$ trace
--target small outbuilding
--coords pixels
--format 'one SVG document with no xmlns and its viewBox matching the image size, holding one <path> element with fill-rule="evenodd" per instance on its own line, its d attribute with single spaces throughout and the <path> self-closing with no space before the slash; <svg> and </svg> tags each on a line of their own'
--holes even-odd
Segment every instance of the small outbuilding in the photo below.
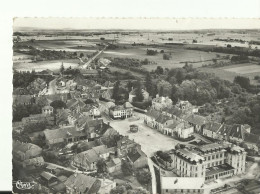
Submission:
<svg viewBox="0 0 260 194">
<path fill-rule="evenodd" d="M 130 131 L 134 133 L 137 132 L 138 132 L 138 126 L 133 124 L 134 125 L 130 125 Z"/>
</svg>

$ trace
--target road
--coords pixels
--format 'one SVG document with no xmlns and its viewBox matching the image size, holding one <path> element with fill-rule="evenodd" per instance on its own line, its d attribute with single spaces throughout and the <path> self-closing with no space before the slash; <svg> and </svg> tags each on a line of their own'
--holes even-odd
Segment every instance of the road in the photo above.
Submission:
<svg viewBox="0 0 260 194">
<path fill-rule="evenodd" d="M 107 44 L 105 47 L 94 56 L 88 60 L 85 64 L 80 66 L 80 68 L 85 69 L 89 66 L 91 62 L 95 60 L 100 54 L 102 54 L 107 47 Z"/>
<path fill-rule="evenodd" d="M 50 95 L 58 93 L 57 91 L 56 82 L 57 78 L 53 79 L 53 80 L 49 82 L 48 90 L 47 94 Z"/>
</svg>

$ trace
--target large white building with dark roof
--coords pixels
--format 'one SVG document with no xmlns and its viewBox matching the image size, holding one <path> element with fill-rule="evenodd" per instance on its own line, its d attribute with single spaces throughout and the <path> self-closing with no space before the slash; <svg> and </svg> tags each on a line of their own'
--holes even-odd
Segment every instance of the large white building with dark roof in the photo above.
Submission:
<svg viewBox="0 0 260 194">
<path fill-rule="evenodd" d="M 214 180 L 220 178 L 230 177 L 234 175 L 241 174 L 245 172 L 245 165 L 246 153 L 243 148 L 234 145 L 229 143 L 223 144 L 211 143 L 213 144 L 208 144 L 195 148 L 187 148 L 175 150 L 171 153 L 171 157 L 173 161 L 172 164 L 177 174 L 182 177 L 204 177 L 206 181 Z"/>
</svg>

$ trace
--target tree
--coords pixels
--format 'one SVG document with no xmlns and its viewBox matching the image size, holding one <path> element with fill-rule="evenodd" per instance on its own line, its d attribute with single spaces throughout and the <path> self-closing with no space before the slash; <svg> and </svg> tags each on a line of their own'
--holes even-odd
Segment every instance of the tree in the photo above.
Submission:
<svg viewBox="0 0 260 194">
<path fill-rule="evenodd" d="M 240 76 L 236 76 L 234 79 L 234 83 L 236 83 L 240 85 L 241 87 L 247 90 L 249 90 L 251 86 L 250 83 L 250 79 L 246 77 Z"/>
<path fill-rule="evenodd" d="M 147 184 L 151 182 L 151 174 L 148 169 L 142 169 L 138 171 L 137 172 L 137 180 L 142 184 Z"/>
<path fill-rule="evenodd" d="M 54 101 L 49 105 L 52 106 L 55 110 L 58 109 L 66 108 L 66 104 L 62 101 L 60 100 L 56 100 Z"/>
<path fill-rule="evenodd" d="M 155 96 L 156 94 L 156 90 L 155 86 L 152 81 L 151 74 L 149 73 L 146 74 L 145 83 L 146 91 L 148 92 L 150 96 Z"/>
<path fill-rule="evenodd" d="M 164 71 L 162 67 L 161 66 L 157 66 L 157 69 L 155 71 L 156 74 L 163 74 Z"/>
<path fill-rule="evenodd" d="M 60 68 L 60 72 L 62 75 L 65 69 L 63 63 L 63 61 Z"/>
<path fill-rule="evenodd" d="M 120 99 L 119 91 L 120 87 L 120 81 L 118 80 L 115 84 L 113 90 L 112 97 L 115 101 L 119 101 Z"/>
<path fill-rule="evenodd" d="M 137 102 L 141 102 L 145 99 L 144 98 L 142 90 L 140 81 L 138 81 L 139 83 L 138 82 L 138 87 L 136 89 L 136 94 L 135 101 Z"/>
<path fill-rule="evenodd" d="M 84 54 L 82 53 L 80 53 L 80 58 L 84 57 Z"/>
<path fill-rule="evenodd" d="M 127 190 L 125 186 L 123 185 L 119 185 L 121 186 L 117 186 L 110 191 L 110 194 L 125 194 Z"/>
<path fill-rule="evenodd" d="M 122 164 L 122 171 L 125 176 L 127 176 L 132 175 L 134 170 L 132 165 L 127 161 L 123 161 Z"/>
<path fill-rule="evenodd" d="M 159 90 L 159 96 L 163 96 L 164 92 L 163 87 L 162 85 Z"/>
<path fill-rule="evenodd" d="M 98 160 L 96 165 L 97 167 L 97 172 L 100 173 L 104 173 L 106 168 L 106 164 L 104 160 L 105 159 L 101 159 L 99 160 Z"/>
<path fill-rule="evenodd" d="M 163 60 L 170 60 L 171 56 L 168 54 L 164 53 L 163 56 Z"/>
</svg>

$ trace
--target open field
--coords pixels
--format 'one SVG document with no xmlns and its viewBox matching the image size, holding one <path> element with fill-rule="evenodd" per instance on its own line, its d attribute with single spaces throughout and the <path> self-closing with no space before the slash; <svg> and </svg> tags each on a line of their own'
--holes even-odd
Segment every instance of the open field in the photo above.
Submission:
<svg viewBox="0 0 260 194">
<path fill-rule="evenodd" d="M 185 62 L 190 62 L 195 68 L 200 67 L 204 64 L 207 64 L 212 63 L 212 58 L 216 58 L 216 54 L 219 54 L 221 56 L 227 56 L 224 54 L 210 52 L 206 52 L 194 50 L 188 50 L 181 47 L 183 46 L 175 46 L 171 48 L 165 48 L 161 47 L 155 48 L 143 47 L 139 47 L 135 46 L 137 47 L 132 47 L 125 49 L 116 50 L 110 51 L 105 51 L 102 55 L 102 57 L 109 57 L 113 58 L 118 57 L 122 57 L 133 58 L 141 60 L 147 59 L 152 62 L 155 62 L 147 65 L 143 65 L 144 68 L 150 71 L 156 69 L 157 66 L 161 66 L 164 68 L 177 68 L 185 66 Z M 146 54 L 146 48 L 156 50 L 159 52 L 158 54 L 154 56 L 150 56 Z M 169 60 L 164 60 L 163 57 L 163 53 L 159 53 L 163 49 L 165 53 L 170 54 L 171 52 L 171 59 Z"/>
<path fill-rule="evenodd" d="M 53 71 L 57 70 L 61 67 L 62 61 L 65 68 L 67 68 L 71 66 L 72 68 L 74 67 L 78 67 L 78 60 L 74 60 L 73 59 L 69 60 L 60 60 L 46 61 L 42 61 L 35 63 L 37 62 L 25 62 L 19 63 L 21 62 L 15 63 L 13 64 L 13 68 L 19 71 L 30 71 L 34 69 L 36 72 L 48 69 Z"/>
<path fill-rule="evenodd" d="M 244 64 L 244 66 L 238 67 L 226 68 L 225 70 L 227 71 L 234 72 L 238 74 L 247 74 L 256 73 L 260 73 L 260 65 L 256 65 Z"/>
<path fill-rule="evenodd" d="M 214 74 L 222 79 L 227 80 L 233 82 L 234 78 L 239 75 L 249 78 L 252 84 L 257 84 L 259 85 L 255 79 L 254 81 L 254 77 L 257 75 L 260 75 L 260 65 L 256 65 L 252 63 L 248 63 L 244 64 L 238 64 L 224 67 L 218 68 L 210 68 L 206 67 L 200 68 L 198 69 L 203 72 L 214 73 Z"/>
</svg>

